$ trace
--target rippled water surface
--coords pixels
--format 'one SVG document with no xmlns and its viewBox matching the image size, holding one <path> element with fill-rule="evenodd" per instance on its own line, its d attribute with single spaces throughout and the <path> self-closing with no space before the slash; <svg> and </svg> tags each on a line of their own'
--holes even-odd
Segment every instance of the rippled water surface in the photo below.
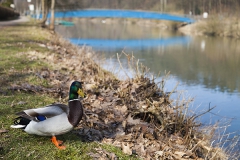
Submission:
<svg viewBox="0 0 240 160">
<path fill-rule="evenodd" d="M 164 29 L 162 25 L 151 27 L 151 21 L 130 23 L 126 20 L 120 19 L 113 22 L 108 19 L 70 19 L 76 24 L 72 27 L 58 26 L 56 31 L 74 43 L 80 45 L 89 45 L 93 47 L 97 54 L 105 55 L 109 63 L 103 67 L 110 69 L 109 64 L 112 64 L 117 65 L 116 53 L 121 53 L 123 51 L 130 54 L 133 53 L 135 57 L 139 59 L 145 65 L 149 67 L 151 72 L 157 74 L 161 71 L 163 74 L 166 70 L 171 72 L 171 76 L 168 80 L 166 86 L 166 91 L 171 91 L 175 86 L 179 81 L 178 91 L 184 90 L 184 97 L 193 97 L 194 101 L 191 105 L 195 112 L 201 113 L 211 107 L 216 106 L 216 108 L 209 113 L 203 116 L 200 120 L 205 124 L 213 123 L 219 120 L 231 121 L 231 124 L 227 131 L 230 132 L 239 132 L 240 128 L 240 40 L 226 38 L 198 37 L 188 37 L 176 32 L 171 32 Z M 124 67 L 127 61 L 122 55 L 121 61 Z"/>
</svg>

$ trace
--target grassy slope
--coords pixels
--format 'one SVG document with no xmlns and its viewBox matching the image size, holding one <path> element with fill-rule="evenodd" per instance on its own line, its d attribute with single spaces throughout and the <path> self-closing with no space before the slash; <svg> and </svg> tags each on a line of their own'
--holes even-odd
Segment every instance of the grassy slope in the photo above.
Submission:
<svg viewBox="0 0 240 160">
<path fill-rule="evenodd" d="M 100 144 L 96 142 L 86 143 L 88 142 L 82 142 L 80 138 L 71 132 L 67 134 L 57 137 L 64 141 L 67 148 L 66 150 L 58 150 L 50 141 L 50 137 L 42 137 L 28 134 L 20 130 L 10 128 L 11 123 L 12 124 L 15 117 L 14 113 L 18 112 L 24 109 L 39 107 L 56 102 L 58 100 L 48 95 L 34 93 L 34 94 L 8 90 L 10 86 L 16 84 L 23 84 L 26 82 L 30 84 L 36 84 L 44 86 L 48 86 L 49 84 L 35 75 L 36 71 L 50 65 L 38 60 L 27 59 L 23 52 L 31 51 L 46 52 L 51 52 L 47 49 L 39 46 L 36 42 L 44 44 L 48 42 L 51 37 L 50 33 L 39 28 L 27 26 L 16 26 L 14 27 L 8 27 L 0 30 L 0 105 L 0 158 L 7 159 L 31 159 L 35 158 L 48 159 L 89 159 L 88 153 L 96 148 L 102 148 L 109 152 L 114 152 L 119 159 L 136 159 L 122 153 L 121 150 L 115 147 Z"/>
</svg>

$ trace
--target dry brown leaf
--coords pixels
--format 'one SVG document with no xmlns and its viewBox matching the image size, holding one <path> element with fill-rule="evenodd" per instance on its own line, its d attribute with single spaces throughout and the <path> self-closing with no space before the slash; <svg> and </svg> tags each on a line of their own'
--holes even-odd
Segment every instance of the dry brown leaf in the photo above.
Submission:
<svg viewBox="0 0 240 160">
<path fill-rule="evenodd" d="M 146 155 L 146 151 L 143 144 L 140 144 L 141 146 L 140 150 L 141 156 L 145 156 Z"/>
<path fill-rule="evenodd" d="M 95 108 L 100 108 L 101 110 L 100 101 L 98 100 L 96 100 L 90 105 Z"/>
<path fill-rule="evenodd" d="M 126 120 L 127 120 L 127 123 L 131 125 L 135 125 L 140 124 L 140 119 L 133 119 L 131 116 L 131 114 L 129 114 Z"/>
<path fill-rule="evenodd" d="M 123 153 L 130 155 L 132 155 L 132 151 L 129 145 L 129 144 L 128 142 L 125 146 L 124 143 L 122 143 L 122 147 L 121 145 Z"/>
<path fill-rule="evenodd" d="M 106 103 L 102 103 L 101 106 L 103 109 L 108 109 L 112 104 L 112 102 L 104 102 Z M 98 96 L 98 98 L 99 98 L 99 97 Z"/>
<path fill-rule="evenodd" d="M 126 105 L 120 106 L 118 104 L 115 108 L 119 113 L 120 111 L 119 115 L 120 114 L 126 113 L 126 112 L 128 109 Z"/>
<path fill-rule="evenodd" d="M 1 129 L 0 128 L 0 133 L 7 133 L 8 131 L 9 130 Z"/>
<path fill-rule="evenodd" d="M 145 138 L 144 140 L 143 135 L 143 133 L 141 133 L 137 139 L 137 141 L 136 139 L 137 144 L 144 143 Z"/>
<path fill-rule="evenodd" d="M 157 159 L 160 155 L 161 158 L 163 155 L 163 151 L 156 151 L 155 154 L 157 155 Z"/>
<path fill-rule="evenodd" d="M 177 151 L 176 151 L 173 153 L 181 157 L 182 157 L 187 154 L 185 152 Z"/>
<path fill-rule="evenodd" d="M 88 83 L 90 84 L 84 84 L 84 89 L 87 90 L 92 90 L 95 86 L 96 88 L 96 85 L 92 83 L 93 84 Z"/>
<path fill-rule="evenodd" d="M 187 157 L 188 156 L 194 155 L 193 154 L 191 150 L 187 150 L 186 153 Z"/>
<path fill-rule="evenodd" d="M 117 147 L 121 148 L 122 144 L 123 143 L 117 140 L 115 140 L 112 145 L 116 146 Z"/>
<path fill-rule="evenodd" d="M 119 141 L 126 141 L 124 142 L 128 141 L 131 141 L 132 137 L 132 134 L 127 134 L 126 136 L 124 131 L 123 133 L 125 134 L 123 134 L 119 135 L 121 134 L 116 135 L 115 139 Z"/>
<path fill-rule="evenodd" d="M 91 155 L 96 157 L 93 157 L 101 160 L 105 160 L 108 159 L 113 160 L 117 159 L 117 156 L 113 153 L 111 153 L 101 148 L 96 148 L 95 150 L 99 153 L 94 154 L 90 154 L 91 157 Z"/>
<path fill-rule="evenodd" d="M 103 138 L 102 143 L 108 144 L 112 144 L 113 143 L 113 139 L 109 138 Z"/>
</svg>

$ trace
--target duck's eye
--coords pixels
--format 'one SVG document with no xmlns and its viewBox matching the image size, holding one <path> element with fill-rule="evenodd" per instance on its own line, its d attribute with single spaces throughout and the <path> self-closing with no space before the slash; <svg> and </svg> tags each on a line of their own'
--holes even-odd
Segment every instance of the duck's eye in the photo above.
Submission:
<svg viewBox="0 0 240 160">
<path fill-rule="evenodd" d="M 38 115 L 37 117 L 36 115 L 36 119 L 39 121 L 43 121 L 46 120 L 46 117 L 42 115 Z"/>
</svg>

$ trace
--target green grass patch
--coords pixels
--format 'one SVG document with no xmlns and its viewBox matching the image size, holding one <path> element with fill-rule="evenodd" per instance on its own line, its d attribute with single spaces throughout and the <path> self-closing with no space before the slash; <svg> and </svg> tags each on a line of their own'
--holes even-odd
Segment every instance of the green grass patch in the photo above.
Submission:
<svg viewBox="0 0 240 160">
<path fill-rule="evenodd" d="M 45 44 L 49 41 L 51 36 L 48 32 L 36 27 L 28 26 L 16 26 L 12 27 L 6 27 L 0 30 L 0 107 L 0 159 L 23 159 L 25 160 L 38 158 L 39 159 L 45 159 L 49 160 L 62 159 L 66 160 L 91 159 L 88 153 L 95 152 L 95 148 L 102 148 L 107 151 L 115 154 L 120 159 L 136 159 L 135 157 L 126 155 L 118 148 L 108 145 L 104 145 L 97 142 L 83 142 L 81 138 L 72 132 L 56 137 L 63 141 L 66 146 L 66 150 L 58 150 L 51 142 L 50 137 L 43 137 L 34 135 L 30 135 L 19 129 L 9 128 L 13 123 L 16 113 L 25 109 L 41 107 L 58 101 L 59 100 L 47 94 L 39 93 L 32 93 L 21 91 L 15 91 L 8 89 L 14 84 L 20 85 L 26 83 L 33 85 L 38 85 L 44 87 L 50 87 L 49 82 L 36 75 L 37 71 L 46 68 L 51 69 L 51 63 L 47 64 L 39 60 L 38 58 L 34 59 L 28 58 L 26 52 L 39 52 L 47 54 L 47 53 L 52 52 L 45 47 L 42 47 L 38 44 Z"/>
</svg>

